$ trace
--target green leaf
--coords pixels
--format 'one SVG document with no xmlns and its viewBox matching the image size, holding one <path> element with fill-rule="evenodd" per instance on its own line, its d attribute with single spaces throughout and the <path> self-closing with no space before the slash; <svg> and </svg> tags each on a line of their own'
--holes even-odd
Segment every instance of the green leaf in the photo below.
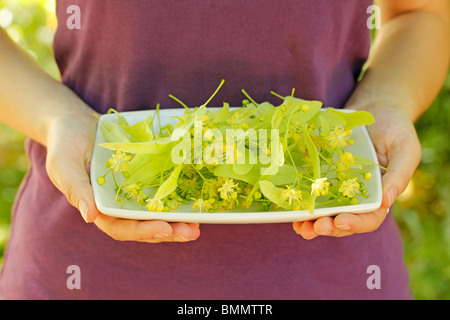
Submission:
<svg viewBox="0 0 450 320">
<path fill-rule="evenodd" d="M 248 164 L 246 163 L 242 164 L 234 163 L 232 164 L 233 168 L 233 172 L 237 174 L 238 175 L 244 175 L 250 172 L 252 169 L 254 165 L 255 164 Z"/>
<path fill-rule="evenodd" d="M 113 122 L 100 122 L 100 130 L 105 140 L 106 141 L 111 143 L 114 142 L 114 143 L 119 142 L 127 142 L 129 141 L 125 134 L 122 130 L 119 125 Z"/>
<path fill-rule="evenodd" d="M 346 122 L 345 118 L 342 115 L 344 114 L 341 112 L 337 112 L 332 108 L 328 108 L 318 113 L 312 118 L 310 122 L 316 124 L 317 127 L 321 128 L 321 129 L 326 135 L 329 134 L 330 130 L 336 126 L 345 126 Z"/>
<path fill-rule="evenodd" d="M 276 108 L 271 120 L 271 125 L 273 129 L 278 129 L 284 116 L 284 112 L 282 111 L 280 107 L 278 107 Z"/>
<path fill-rule="evenodd" d="M 228 103 L 224 103 L 223 106 L 217 114 L 213 115 L 212 120 L 215 123 L 219 123 L 223 122 L 227 120 L 231 113 L 229 111 L 229 105 Z"/>
<path fill-rule="evenodd" d="M 103 143 L 99 145 L 102 147 L 113 150 L 136 154 L 160 154 L 166 152 L 172 145 L 170 136 L 163 138 L 144 143 L 121 142 L 117 143 Z"/>
<path fill-rule="evenodd" d="M 276 187 L 273 183 L 267 180 L 260 180 L 259 183 L 260 189 L 264 196 L 272 202 L 285 209 L 290 209 L 290 208 L 283 204 L 281 200 L 281 194 L 284 190 L 281 188 Z"/>
<path fill-rule="evenodd" d="M 374 118 L 372 114 L 368 112 L 364 111 L 354 111 L 356 112 L 346 113 L 341 113 L 345 119 L 346 123 L 345 128 L 348 129 L 352 129 L 356 127 L 363 126 L 368 126 L 374 123 Z M 340 111 L 336 111 L 334 112 L 338 112 Z"/>
<path fill-rule="evenodd" d="M 237 174 L 233 169 L 233 164 L 220 164 L 215 167 L 214 171 L 214 175 L 216 176 L 236 179 L 239 180 L 244 181 L 252 185 L 255 185 L 260 177 L 261 177 L 260 170 L 260 166 L 258 165 L 253 165 L 253 166 L 250 171 L 245 174 Z"/>
<path fill-rule="evenodd" d="M 323 104 L 321 101 L 311 100 L 306 100 L 289 96 L 285 98 L 285 102 L 287 105 L 286 115 L 289 115 L 297 109 L 298 110 L 292 116 L 292 120 L 299 120 L 303 122 L 308 122 L 312 118 L 320 111 Z M 300 111 L 303 104 L 309 105 L 309 110 L 305 112 L 306 111 Z"/>
<path fill-rule="evenodd" d="M 264 102 L 259 104 L 258 103 L 258 107 L 256 110 L 254 114 L 255 117 L 265 116 L 267 114 L 275 111 L 275 106 L 268 102 Z M 255 106 L 252 104 L 250 104 L 246 107 L 253 106 Z"/>
<path fill-rule="evenodd" d="M 180 164 L 174 169 L 170 175 L 158 189 L 153 199 L 160 200 L 167 196 L 174 191 L 175 191 L 178 185 L 177 183 L 183 164 Z"/>
<path fill-rule="evenodd" d="M 137 123 L 131 126 L 122 126 L 122 127 L 126 133 L 130 135 L 131 137 L 130 141 L 135 142 L 148 142 L 152 140 L 153 140 L 153 135 L 151 131 L 151 127 L 149 123 L 151 124 L 153 119 L 152 116 L 150 116 L 144 120 Z"/>
<path fill-rule="evenodd" d="M 284 164 L 284 165 L 280 167 L 277 173 L 277 174 L 271 176 L 267 179 L 276 185 L 280 185 L 293 184 L 297 178 L 296 173 L 297 173 L 295 169 L 292 165 L 286 164 Z"/>
<path fill-rule="evenodd" d="M 128 123 L 124 116 L 114 109 L 112 108 L 110 108 L 107 113 L 108 114 L 115 113 L 117 116 L 117 124 L 121 127 L 128 126 Z"/>
<path fill-rule="evenodd" d="M 153 179 L 157 176 L 162 172 L 166 171 L 172 168 L 174 164 L 172 161 L 165 161 L 168 159 L 166 155 L 161 155 L 157 156 L 153 155 L 136 155 L 130 163 L 127 170 L 130 174 L 128 178 L 125 180 L 124 185 L 131 185 Z"/>
<path fill-rule="evenodd" d="M 202 106 L 198 108 L 193 112 L 182 115 L 184 116 L 179 117 L 180 121 L 173 127 L 176 129 L 178 128 L 184 130 L 188 130 L 193 126 L 195 121 L 200 119 L 200 115 L 206 114 L 207 110 L 205 105 Z"/>
<path fill-rule="evenodd" d="M 345 117 L 346 113 L 338 111 L 335 110 L 337 109 L 331 108 L 327 108 L 327 109 L 319 114 L 319 117 L 322 117 L 326 119 L 331 126 L 331 127 L 340 126 L 346 127 L 347 123 L 346 119 Z"/>
</svg>

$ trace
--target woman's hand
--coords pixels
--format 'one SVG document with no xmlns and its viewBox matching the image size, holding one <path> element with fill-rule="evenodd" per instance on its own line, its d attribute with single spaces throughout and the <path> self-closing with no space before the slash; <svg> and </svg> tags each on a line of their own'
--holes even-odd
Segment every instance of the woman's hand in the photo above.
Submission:
<svg viewBox="0 0 450 320">
<path fill-rule="evenodd" d="M 372 212 L 359 214 L 341 213 L 334 217 L 322 217 L 314 221 L 294 222 L 293 227 L 296 233 L 307 239 L 312 239 L 320 235 L 340 237 L 360 233 L 372 232 L 378 228 L 384 220 L 396 197 L 404 191 L 420 161 L 421 153 L 421 147 L 413 123 L 403 110 L 394 106 L 378 104 L 363 109 L 374 114 L 375 123 L 367 128 L 377 152 L 379 163 L 389 169 L 382 177 L 383 200 L 380 208 Z"/>
<path fill-rule="evenodd" d="M 54 184 L 67 198 L 70 203 L 78 209 L 86 222 L 93 222 L 103 231 L 114 239 L 124 241 L 163 242 L 184 242 L 198 238 L 200 233 L 198 224 L 178 223 L 170 223 L 163 221 L 142 221 L 121 219 L 104 215 L 98 211 L 95 204 L 89 177 L 90 163 L 97 124 L 97 120 L 93 113 L 87 111 L 69 115 L 59 116 L 50 122 L 47 140 L 47 155 L 46 166 L 49 177 Z"/>
</svg>

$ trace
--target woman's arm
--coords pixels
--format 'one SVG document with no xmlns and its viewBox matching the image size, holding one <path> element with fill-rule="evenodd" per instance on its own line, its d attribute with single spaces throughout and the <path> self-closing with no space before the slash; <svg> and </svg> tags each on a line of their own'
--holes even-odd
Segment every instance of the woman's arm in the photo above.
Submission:
<svg viewBox="0 0 450 320">
<path fill-rule="evenodd" d="M 450 50 L 450 0 L 379 0 L 375 2 L 380 6 L 382 22 L 382 28 L 377 31 L 373 47 L 366 66 L 366 71 L 362 80 L 349 100 L 346 106 L 369 106 L 375 103 L 388 103 L 402 109 L 412 121 L 416 120 L 430 105 L 438 93 L 447 75 Z"/>
<path fill-rule="evenodd" d="M 199 235 L 199 224 L 169 223 L 161 221 L 138 221 L 113 218 L 102 214 L 96 208 L 88 174 L 97 123 L 93 110 L 68 88 L 45 73 L 39 65 L 10 39 L 0 27 L 0 121 L 21 132 L 47 147 L 46 169 L 49 177 L 53 183 L 67 198 L 74 207 L 78 208 L 86 222 L 94 222 L 102 230 L 117 240 L 130 240 L 150 242 L 175 241 L 183 241 L 196 239 Z"/>
<path fill-rule="evenodd" d="M 378 0 L 376 4 L 380 7 L 382 18 L 382 27 L 377 32 L 374 44 L 366 66 L 366 73 L 347 103 L 346 108 L 370 111 L 374 115 L 375 123 L 368 128 L 376 149 L 380 163 L 389 169 L 382 177 L 383 191 L 382 206 L 376 211 L 358 215 L 346 213 L 340 214 L 333 218 L 325 217 L 312 222 L 303 223 L 299 222 L 294 223 L 294 230 L 305 238 L 310 239 L 320 235 L 341 236 L 374 231 L 381 225 L 396 197 L 404 191 L 420 161 L 421 148 L 413 123 L 429 106 L 439 91 L 447 73 L 450 54 L 450 5 L 448 0 Z"/>
<path fill-rule="evenodd" d="M 1 68 L 0 79 L 0 121 L 25 134 L 43 145 L 47 145 L 48 128 L 55 117 L 81 113 L 93 115 L 92 110 L 79 99 L 66 87 L 47 74 L 29 55 L 10 39 L 4 30 L 0 27 L 0 64 Z"/>
</svg>

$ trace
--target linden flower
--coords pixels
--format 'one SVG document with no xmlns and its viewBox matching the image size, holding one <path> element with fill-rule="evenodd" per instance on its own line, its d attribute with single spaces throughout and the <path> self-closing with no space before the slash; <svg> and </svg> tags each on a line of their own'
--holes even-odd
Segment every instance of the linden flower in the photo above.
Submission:
<svg viewBox="0 0 450 320">
<path fill-rule="evenodd" d="M 223 185 L 221 186 L 223 187 L 218 188 L 218 190 L 220 193 L 221 198 L 227 200 L 234 199 L 236 198 L 235 193 L 237 196 L 236 192 L 238 185 L 234 183 L 233 184 L 233 179 L 227 179 Z"/>
<path fill-rule="evenodd" d="M 123 189 L 130 194 L 129 195 L 130 198 L 135 197 L 137 202 L 142 202 L 146 197 L 146 196 L 142 189 L 139 185 L 135 184 L 129 186 L 127 186 Z"/>
<path fill-rule="evenodd" d="M 248 123 L 248 117 L 243 114 L 240 114 L 240 113 L 236 111 L 231 118 L 231 120 L 227 120 L 227 122 L 231 124 L 232 128 L 237 129 L 241 129 L 246 130 L 249 128 Z"/>
<path fill-rule="evenodd" d="M 350 167 L 354 162 L 354 158 L 353 154 L 349 152 L 345 152 L 340 156 L 340 160 L 337 164 L 337 167 L 339 171 L 345 171 L 349 169 Z"/>
<path fill-rule="evenodd" d="M 221 203 L 221 205 L 222 209 L 227 210 L 231 210 L 235 208 L 239 203 L 237 199 L 237 194 L 237 193 L 232 194 L 235 195 L 234 199 L 226 200 L 224 199 Z"/>
<path fill-rule="evenodd" d="M 327 138 L 330 144 L 330 146 L 334 148 L 347 146 L 348 144 L 349 137 L 348 136 L 352 134 L 352 130 L 344 130 L 343 128 L 336 126 L 329 134 Z"/>
<path fill-rule="evenodd" d="M 196 173 L 196 171 L 193 166 L 183 166 L 182 171 L 184 175 L 191 179 L 192 178 L 193 178 Z"/>
<path fill-rule="evenodd" d="M 190 199 L 194 200 L 194 204 L 192 206 L 193 209 L 200 212 L 204 211 L 205 212 L 209 212 L 209 211 L 211 208 L 211 203 L 207 200 L 200 198 L 198 199 L 192 198 Z"/>
<path fill-rule="evenodd" d="M 240 204 L 242 208 L 247 209 L 252 205 L 253 201 L 253 197 L 247 197 L 241 201 Z"/>
<path fill-rule="evenodd" d="M 209 115 L 201 115 L 201 117 L 200 122 L 201 120 L 203 124 L 207 124 L 205 123 L 207 122 L 209 117 L 207 116 Z"/>
<path fill-rule="evenodd" d="M 345 164 L 353 164 L 354 162 L 354 158 L 353 154 L 349 152 L 344 152 L 340 157 L 340 161 Z"/>
<path fill-rule="evenodd" d="M 349 179 L 342 182 L 342 184 L 339 189 L 339 192 L 341 192 L 346 196 L 349 198 L 351 198 L 359 191 L 360 185 L 357 181 L 357 178 L 353 178 L 355 179 Z"/>
<path fill-rule="evenodd" d="M 200 185 L 198 184 L 197 177 L 193 177 L 192 179 L 180 179 L 182 180 L 178 182 L 178 185 L 180 189 L 180 194 L 183 196 L 187 196 L 185 195 L 192 196 L 198 194 L 199 192 Z"/>
<path fill-rule="evenodd" d="M 289 204 L 289 207 L 294 201 L 296 204 L 300 204 L 300 202 L 302 199 L 302 197 L 301 190 L 292 189 L 288 186 L 286 184 L 287 189 L 281 192 L 280 196 L 280 200 Z"/>
<path fill-rule="evenodd" d="M 148 204 L 147 203 L 147 207 L 150 211 L 161 212 L 162 212 L 164 207 L 164 204 L 162 200 L 157 200 L 153 198 L 154 199 L 151 199 L 147 200 Z"/>
<path fill-rule="evenodd" d="M 330 183 L 328 182 L 326 176 L 325 178 L 321 178 L 317 179 L 312 183 L 311 187 L 312 189 L 311 194 L 316 194 L 316 196 L 325 195 L 328 193 Z"/>
<path fill-rule="evenodd" d="M 111 156 L 113 157 L 109 159 L 109 164 L 111 169 L 113 169 L 116 173 L 120 171 L 122 172 L 126 171 L 127 168 L 132 157 L 121 151 L 117 151 L 116 153 Z"/>
</svg>

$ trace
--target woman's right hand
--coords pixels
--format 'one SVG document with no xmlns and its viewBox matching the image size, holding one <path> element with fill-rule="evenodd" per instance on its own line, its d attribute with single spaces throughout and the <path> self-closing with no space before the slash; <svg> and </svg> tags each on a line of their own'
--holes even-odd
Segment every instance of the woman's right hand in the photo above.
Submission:
<svg viewBox="0 0 450 320">
<path fill-rule="evenodd" d="M 144 221 L 121 219 L 105 215 L 99 212 L 95 204 L 89 176 L 91 155 L 94 144 L 96 128 L 98 120 L 88 108 L 81 108 L 82 111 L 74 114 L 58 116 L 50 121 L 47 139 L 47 152 L 46 167 L 48 175 L 53 183 L 66 197 L 71 204 L 78 209 L 86 222 L 94 222 L 98 228 L 116 240 L 125 241 L 138 241 L 155 243 L 160 242 L 183 242 L 197 239 L 200 234 L 199 225 L 190 223 L 170 223 L 163 221 Z"/>
</svg>

